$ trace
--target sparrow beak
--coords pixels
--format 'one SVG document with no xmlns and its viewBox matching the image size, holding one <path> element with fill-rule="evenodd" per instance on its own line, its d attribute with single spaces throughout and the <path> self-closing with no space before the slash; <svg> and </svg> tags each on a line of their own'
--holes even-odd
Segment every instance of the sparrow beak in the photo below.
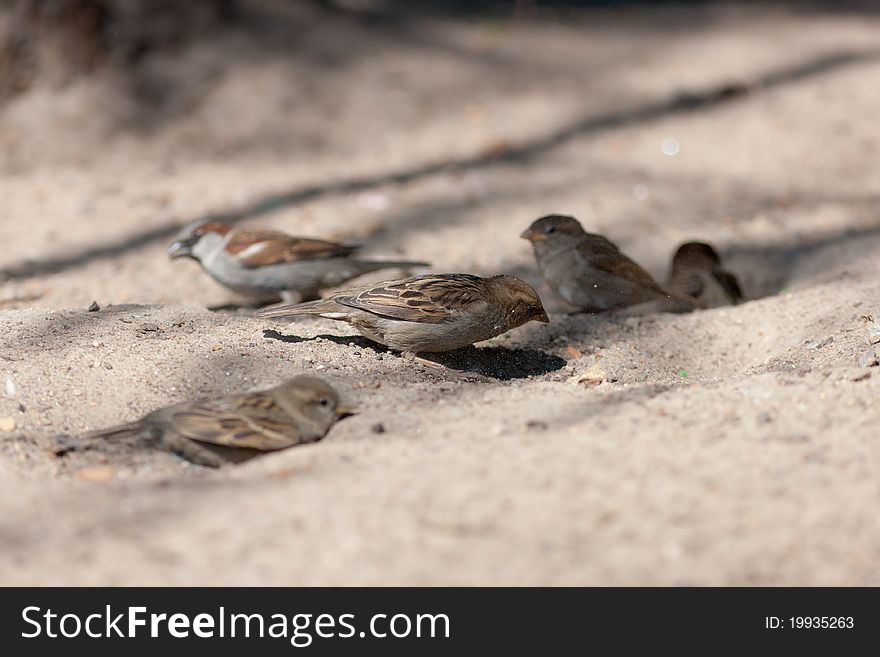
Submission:
<svg viewBox="0 0 880 657">
<path fill-rule="evenodd" d="M 171 245 L 167 251 L 168 256 L 173 259 L 183 257 L 189 257 L 197 259 L 193 254 L 192 249 L 201 239 L 201 234 L 195 233 L 180 235 Z"/>
<path fill-rule="evenodd" d="M 343 404 L 337 407 L 336 411 L 338 419 L 343 419 L 355 415 L 356 411 L 355 407 L 346 405 Z"/>
<path fill-rule="evenodd" d="M 520 237 L 529 241 L 534 242 L 546 240 L 547 238 L 545 234 L 534 229 L 530 227 L 521 233 Z"/>
<path fill-rule="evenodd" d="M 182 257 L 191 256 L 191 245 L 183 241 L 176 241 L 168 248 L 167 253 L 170 259 L 174 259 Z"/>
<path fill-rule="evenodd" d="M 534 320 L 543 323 L 550 323 L 550 319 L 545 310 L 542 309 L 538 315 L 533 318 Z"/>
</svg>

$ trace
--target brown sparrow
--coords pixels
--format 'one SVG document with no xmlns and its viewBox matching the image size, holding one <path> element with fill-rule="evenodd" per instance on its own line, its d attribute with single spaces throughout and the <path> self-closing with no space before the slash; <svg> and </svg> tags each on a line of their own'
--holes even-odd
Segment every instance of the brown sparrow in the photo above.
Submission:
<svg viewBox="0 0 880 657">
<path fill-rule="evenodd" d="M 209 221 L 189 225 L 181 231 L 167 252 L 171 258 L 188 257 L 196 260 L 216 281 L 238 293 L 264 302 L 276 300 L 280 297 L 288 303 L 318 298 L 320 290 L 340 285 L 353 278 L 379 269 L 399 267 L 403 268 L 427 266 L 425 262 L 359 260 L 353 256 L 359 247 L 322 240 L 289 236 L 280 232 L 258 229 L 238 229 L 218 221 Z"/>
<path fill-rule="evenodd" d="M 593 313 L 626 308 L 636 308 L 643 312 L 687 312 L 694 309 L 694 303 L 682 294 L 667 292 L 644 269 L 622 253 L 617 246 L 601 235 L 587 233 L 574 217 L 559 215 L 548 215 L 534 221 L 520 236 L 531 242 L 538 266 L 545 281 L 566 301 L 584 311 Z"/>
<path fill-rule="evenodd" d="M 736 276 L 722 267 L 720 257 L 713 247 L 708 244 L 699 242 L 688 242 L 679 247 L 673 258 L 668 284 L 669 289 L 691 297 L 699 308 L 711 308 L 740 303 L 744 298 Z"/>
<path fill-rule="evenodd" d="M 469 274 L 451 273 L 419 276 L 340 291 L 326 299 L 295 305 L 285 305 L 267 308 L 256 312 L 261 317 L 280 317 L 292 315 L 313 315 L 349 323 L 365 337 L 408 355 L 424 352 L 443 352 L 463 347 L 495 337 L 532 320 L 547 323 L 549 319 L 535 290 L 526 283 L 514 277 L 502 275 L 485 278 Z"/>
<path fill-rule="evenodd" d="M 154 411 L 140 420 L 128 424 L 87 433 L 82 437 L 88 439 L 133 436 L 143 438 L 196 464 L 211 467 L 244 461 L 265 452 L 274 451 L 320 440 L 335 422 L 351 412 L 341 405 L 338 395 L 330 385 L 321 379 L 309 376 L 298 376 L 270 389 L 228 396 L 222 398 L 179 404 Z"/>
</svg>

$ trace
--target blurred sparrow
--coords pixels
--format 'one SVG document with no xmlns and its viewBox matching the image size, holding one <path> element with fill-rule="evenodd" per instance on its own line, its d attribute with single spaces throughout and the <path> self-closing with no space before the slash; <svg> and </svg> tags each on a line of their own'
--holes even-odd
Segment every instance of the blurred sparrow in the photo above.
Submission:
<svg viewBox="0 0 880 657">
<path fill-rule="evenodd" d="M 189 225 L 181 231 L 167 252 L 171 258 L 188 257 L 195 259 L 216 281 L 238 293 L 263 302 L 274 301 L 280 297 L 289 303 L 318 298 L 320 290 L 341 285 L 351 279 L 366 273 L 385 268 L 427 267 L 428 263 L 407 261 L 372 261 L 355 259 L 354 254 L 360 247 L 315 239 L 294 237 L 275 231 L 252 229 L 238 229 L 218 221 L 208 221 Z"/>
<path fill-rule="evenodd" d="M 694 303 L 684 295 L 666 291 L 641 267 L 619 251 L 618 247 L 601 235 L 587 233 L 574 217 L 559 215 L 549 215 L 535 220 L 520 236 L 531 242 L 538 266 L 544 279 L 561 297 L 581 310 L 594 313 L 625 308 L 635 309 L 641 312 L 687 312 L 694 309 Z"/>
<path fill-rule="evenodd" d="M 223 398 L 180 404 L 154 411 L 137 422 L 85 434 L 83 438 L 88 439 L 132 436 L 143 438 L 196 464 L 211 467 L 247 460 L 264 452 L 273 451 L 320 440 L 337 420 L 350 412 L 341 406 L 338 395 L 329 384 L 316 377 L 298 376 L 270 389 L 228 396 Z M 68 451 L 62 447 L 57 454 Z"/>
<path fill-rule="evenodd" d="M 427 275 L 385 282 L 338 292 L 326 299 L 301 304 L 270 307 L 257 312 L 261 317 L 280 317 L 292 315 L 313 315 L 349 323 L 365 337 L 408 355 L 424 352 L 443 352 L 463 347 L 495 337 L 532 320 L 548 323 L 549 319 L 535 290 L 523 281 L 510 276 L 501 275 L 485 278 L 473 275 L 453 273 Z"/>
<path fill-rule="evenodd" d="M 743 295 L 736 276 L 721 267 L 721 259 L 713 247 L 708 244 L 699 242 L 689 242 L 680 246 L 674 255 L 668 285 L 669 289 L 693 298 L 698 308 L 710 308 L 741 303 Z"/>
</svg>

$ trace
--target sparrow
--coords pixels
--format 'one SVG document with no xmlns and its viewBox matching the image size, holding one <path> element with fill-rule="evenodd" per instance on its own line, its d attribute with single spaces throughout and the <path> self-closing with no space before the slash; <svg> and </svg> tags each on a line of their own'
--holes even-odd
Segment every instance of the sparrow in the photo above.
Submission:
<svg viewBox="0 0 880 657">
<path fill-rule="evenodd" d="M 692 297 L 699 308 L 711 308 L 739 303 L 744 299 L 737 277 L 722 267 L 720 257 L 713 247 L 708 244 L 699 242 L 688 242 L 680 246 L 674 255 L 667 287 L 671 290 Z"/>
<path fill-rule="evenodd" d="M 156 410 L 135 422 L 85 434 L 81 437 L 88 441 L 101 438 L 138 437 L 198 465 L 213 467 L 244 461 L 266 452 L 279 450 L 320 440 L 337 420 L 350 414 L 350 410 L 341 405 L 338 394 L 327 382 L 312 376 L 297 376 L 273 388 L 219 398 L 180 404 Z M 77 447 L 68 446 L 55 451 L 59 455 Z M 65 445 L 64 437 L 59 437 L 59 443 Z"/>
<path fill-rule="evenodd" d="M 340 291 L 325 299 L 300 304 L 275 306 L 257 311 L 257 317 L 281 317 L 293 315 L 313 315 L 349 323 L 365 337 L 409 356 L 424 352 L 442 352 L 460 348 L 495 337 L 532 320 L 548 323 L 549 319 L 535 290 L 525 282 L 511 276 L 499 275 L 486 278 L 463 273 L 449 273 L 418 276 Z"/>
<path fill-rule="evenodd" d="M 534 221 L 520 236 L 531 242 L 539 270 L 547 284 L 568 302 L 585 312 L 595 313 L 630 308 L 645 312 L 689 312 L 695 308 L 693 301 L 684 295 L 663 289 L 650 274 L 620 251 L 617 246 L 603 236 L 586 232 L 574 217 L 561 215 L 547 215 Z"/>
<path fill-rule="evenodd" d="M 190 224 L 181 231 L 167 251 L 170 258 L 188 257 L 197 261 L 216 281 L 238 293 L 261 302 L 283 300 L 290 303 L 318 298 L 320 290 L 341 285 L 351 279 L 366 273 L 386 268 L 426 267 L 430 263 L 410 261 L 374 261 L 357 259 L 354 254 L 361 247 L 316 239 L 290 236 L 281 232 L 259 229 L 239 229 L 218 220 Z"/>
</svg>

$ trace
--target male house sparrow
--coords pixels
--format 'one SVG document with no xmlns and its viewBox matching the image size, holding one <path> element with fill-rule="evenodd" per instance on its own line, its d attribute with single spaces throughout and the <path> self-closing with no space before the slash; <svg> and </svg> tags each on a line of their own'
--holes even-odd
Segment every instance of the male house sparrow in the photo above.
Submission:
<svg viewBox="0 0 880 657">
<path fill-rule="evenodd" d="M 699 242 L 688 242 L 679 247 L 673 258 L 668 284 L 669 289 L 693 298 L 698 308 L 711 308 L 739 303 L 744 299 L 737 277 L 722 267 L 720 257 L 713 247 L 708 244 Z"/>
<path fill-rule="evenodd" d="M 196 464 L 211 467 L 247 460 L 262 453 L 320 440 L 335 422 L 350 413 L 340 403 L 338 395 L 330 385 L 321 379 L 309 376 L 297 376 L 273 388 L 219 398 L 175 405 L 157 410 L 132 423 L 88 433 L 82 437 L 88 439 L 131 436 L 143 438 Z"/>
<path fill-rule="evenodd" d="M 532 320 L 547 323 L 549 319 L 535 290 L 523 281 L 510 276 L 501 275 L 484 278 L 469 274 L 451 273 L 419 276 L 340 291 L 325 299 L 301 304 L 272 307 L 256 312 L 259 317 L 275 317 L 306 314 L 347 322 L 369 339 L 409 355 L 425 352 L 442 352 L 459 348 L 497 336 Z"/>
<path fill-rule="evenodd" d="M 574 217 L 560 215 L 548 215 L 534 221 L 520 236 L 531 242 L 538 266 L 545 281 L 565 300 L 584 311 L 594 313 L 637 306 L 642 312 L 687 312 L 694 309 L 694 303 L 684 295 L 666 291 L 643 268 L 619 251 L 618 247 L 601 235 L 587 233 Z"/>
<path fill-rule="evenodd" d="M 338 286 L 351 279 L 366 273 L 385 268 L 428 266 L 425 262 L 359 260 L 353 256 L 359 247 L 315 239 L 290 236 L 280 232 L 258 229 L 238 229 L 218 221 L 209 221 L 189 225 L 182 230 L 168 250 L 170 258 L 189 257 L 195 259 L 216 281 L 240 294 L 262 301 L 273 301 L 280 297 L 288 303 L 317 298 L 321 289 Z"/>
</svg>

